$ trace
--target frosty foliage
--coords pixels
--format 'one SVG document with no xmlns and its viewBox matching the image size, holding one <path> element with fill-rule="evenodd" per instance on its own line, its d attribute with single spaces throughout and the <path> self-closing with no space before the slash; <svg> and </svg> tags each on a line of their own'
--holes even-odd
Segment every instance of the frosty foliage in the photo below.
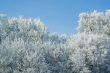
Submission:
<svg viewBox="0 0 110 73">
<path fill-rule="evenodd" d="M 95 11 L 90 13 L 81 13 L 79 16 L 79 20 L 78 33 L 72 36 L 63 35 L 55 33 L 49 33 L 47 29 L 44 25 L 40 20 L 41 19 L 33 19 L 31 18 L 27 19 L 23 17 L 9 17 L 5 15 L 1 14 L 0 17 L 0 73 L 110 73 L 110 24 L 110 11 L 108 10 L 105 12 L 99 12 Z"/>
</svg>

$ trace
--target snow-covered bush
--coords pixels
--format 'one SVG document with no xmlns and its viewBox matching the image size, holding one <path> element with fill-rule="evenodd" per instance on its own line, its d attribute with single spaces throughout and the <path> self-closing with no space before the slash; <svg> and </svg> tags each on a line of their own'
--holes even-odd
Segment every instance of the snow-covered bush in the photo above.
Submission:
<svg viewBox="0 0 110 73">
<path fill-rule="evenodd" d="M 55 33 L 49 33 L 47 29 L 42 22 L 38 19 L 27 18 L 21 17 L 9 17 L 5 15 L 1 15 L 0 18 L 0 73 L 110 73 L 110 57 L 109 59 L 110 53 L 110 11 L 108 10 L 105 12 L 99 12 L 95 11 L 90 13 L 81 13 L 79 16 L 79 20 L 78 33 L 71 36 L 64 35 Z"/>
</svg>

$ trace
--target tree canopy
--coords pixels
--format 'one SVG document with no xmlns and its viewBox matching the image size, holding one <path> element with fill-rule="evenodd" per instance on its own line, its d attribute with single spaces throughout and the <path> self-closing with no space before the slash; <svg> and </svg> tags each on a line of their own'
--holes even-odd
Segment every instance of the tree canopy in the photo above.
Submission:
<svg viewBox="0 0 110 73">
<path fill-rule="evenodd" d="M 0 15 L 0 73 L 110 73 L 110 24 L 110 10 L 108 10 L 104 12 L 97 12 L 97 11 L 86 13 L 81 13 L 79 16 L 79 20 L 78 24 L 77 33 L 70 36 L 61 34 L 53 33 L 49 33 L 48 29 L 44 26 L 43 22 L 40 21 L 40 19 L 36 19 L 21 17 L 11 17 L 4 15 Z"/>
</svg>

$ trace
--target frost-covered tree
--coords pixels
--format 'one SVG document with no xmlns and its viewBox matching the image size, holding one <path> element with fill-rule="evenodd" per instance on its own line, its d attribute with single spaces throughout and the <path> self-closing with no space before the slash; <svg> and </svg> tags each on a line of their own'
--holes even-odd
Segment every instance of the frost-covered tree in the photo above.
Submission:
<svg viewBox="0 0 110 73">
<path fill-rule="evenodd" d="M 107 12 L 99 12 L 95 11 L 90 13 L 81 13 L 79 16 L 79 22 L 78 31 L 81 32 L 91 33 L 98 34 L 103 34 L 110 35 L 110 10 L 105 11 Z"/>
<path fill-rule="evenodd" d="M 90 64 L 88 66 L 91 66 L 91 63 L 94 62 L 94 64 L 92 64 L 92 67 L 89 67 L 90 71 L 93 73 L 108 73 L 110 72 L 110 68 L 108 64 L 109 62 L 109 54 L 110 48 L 109 43 L 110 45 L 110 38 L 109 36 L 110 30 L 109 26 L 110 27 L 109 23 L 110 15 L 110 11 L 108 10 L 105 12 L 99 12 L 95 11 L 90 13 L 81 13 L 79 16 L 79 22 L 78 31 L 78 35 L 75 35 L 77 39 L 76 42 L 78 43 L 74 45 L 76 46 L 77 44 L 79 48 L 83 48 L 84 50 L 82 51 L 86 50 L 89 57 L 90 58 L 86 60 L 88 60 L 93 59 L 88 63 L 86 64 Z M 73 36 L 74 42 L 75 44 L 75 39 Z M 79 43 L 78 41 L 79 38 Z M 87 57 L 85 57 L 87 58 L 89 58 Z"/>
<path fill-rule="evenodd" d="M 44 41 L 44 38 L 46 38 L 48 31 L 47 33 L 46 27 L 44 27 L 43 23 L 38 19 L 26 19 L 21 17 L 17 18 L 13 18 L 13 17 L 11 18 L 6 16 L 2 16 L 0 20 L 0 36 L 1 40 L 0 49 L 0 72 L 5 73 L 35 73 L 35 72 L 42 73 L 48 73 L 49 71 L 46 66 L 45 62 L 44 61 L 45 59 L 43 57 L 43 45 L 42 45 Z"/>
<path fill-rule="evenodd" d="M 20 17 L 9 17 L 5 15 L 0 15 L 0 73 L 110 73 L 110 57 L 109 59 L 110 53 L 110 20 L 110 11 L 108 10 L 104 12 L 98 12 L 96 11 L 88 13 L 81 13 L 79 16 L 78 33 L 71 36 L 64 35 L 55 33 L 49 33 L 47 29 L 44 25 L 40 20 L 41 19 L 36 19 Z"/>
</svg>

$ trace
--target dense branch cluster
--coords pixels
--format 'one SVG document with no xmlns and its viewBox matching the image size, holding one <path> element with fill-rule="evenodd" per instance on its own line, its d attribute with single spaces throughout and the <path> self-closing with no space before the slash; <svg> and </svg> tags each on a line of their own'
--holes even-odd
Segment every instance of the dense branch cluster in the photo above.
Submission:
<svg viewBox="0 0 110 73">
<path fill-rule="evenodd" d="M 110 24 L 110 11 L 108 10 L 105 12 L 99 12 L 95 11 L 90 13 L 81 13 L 79 16 L 78 33 L 70 36 L 54 33 L 49 33 L 47 29 L 44 25 L 39 19 L 35 19 L 29 18 L 29 19 L 22 17 L 9 17 L 5 15 L 1 15 L 0 18 L 0 73 L 110 73 Z"/>
</svg>

